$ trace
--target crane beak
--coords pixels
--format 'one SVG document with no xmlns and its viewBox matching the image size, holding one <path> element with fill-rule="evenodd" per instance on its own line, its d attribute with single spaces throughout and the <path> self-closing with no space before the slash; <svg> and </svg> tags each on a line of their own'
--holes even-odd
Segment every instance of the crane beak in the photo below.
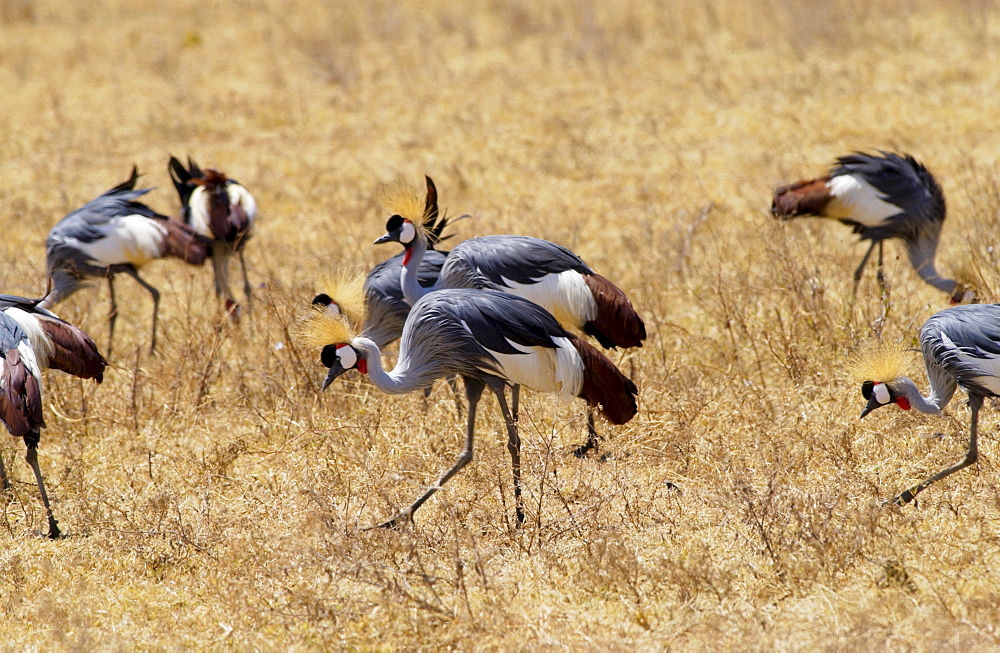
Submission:
<svg viewBox="0 0 1000 653">
<path fill-rule="evenodd" d="M 392 233 L 387 233 L 375 240 L 373 244 L 377 245 L 386 243 L 391 242 L 398 242 L 398 236 Z"/>
<path fill-rule="evenodd" d="M 879 403 L 873 393 L 869 399 L 867 405 L 861 413 L 859 419 L 863 418 L 870 413 L 876 409 L 884 405 Z"/>
<path fill-rule="evenodd" d="M 337 378 L 346 372 L 346 371 L 338 361 L 333 364 L 329 369 L 328 374 L 323 383 L 321 389 L 324 390 Z"/>
</svg>

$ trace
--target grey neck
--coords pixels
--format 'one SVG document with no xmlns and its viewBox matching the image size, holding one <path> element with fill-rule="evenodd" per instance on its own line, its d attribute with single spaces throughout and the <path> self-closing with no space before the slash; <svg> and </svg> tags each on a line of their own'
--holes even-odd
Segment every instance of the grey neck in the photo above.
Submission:
<svg viewBox="0 0 1000 653">
<path fill-rule="evenodd" d="M 943 397 L 939 397 L 932 387 L 930 395 L 924 397 L 911 379 L 903 377 L 898 383 L 894 384 L 894 389 L 904 395 L 909 402 L 911 407 L 925 413 L 937 416 L 941 416 L 941 410 L 948 399 Z"/>
<path fill-rule="evenodd" d="M 422 234 L 418 234 L 409 246 L 409 260 L 401 269 L 401 282 L 404 298 L 412 307 L 421 297 L 428 293 L 430 289 L 421 287 L 418 280 L 418 271 L 427 248 L 427 244 Z"/>
<path fill-rule="evenodd" d="M 956 281 L 941 276 L 936 269 L 935 262 L 936 242 L 919 241 L 909 244 L 907 251 L 911 264 L 924 281 L 936 288 L 950 295 L 954 295 L 958 289 L 959 285 Z"/>
<path fill-rule="evenodd" d="M 399 363 L 393 370 L 388 372 L 384 369 L 380 350 L 376 344 L 367 337 L 360 336 L 351 341 L 354 347 L 365 352 L 367 363 L 367 374 L 374 385 L 387 394 L 405 394 L 425 388 L 429 382 L 414 375 L 407 374 L 405 369 L 400 369 Z M 401 362 L 405 356 L 400 355 Z"/>
</svg>

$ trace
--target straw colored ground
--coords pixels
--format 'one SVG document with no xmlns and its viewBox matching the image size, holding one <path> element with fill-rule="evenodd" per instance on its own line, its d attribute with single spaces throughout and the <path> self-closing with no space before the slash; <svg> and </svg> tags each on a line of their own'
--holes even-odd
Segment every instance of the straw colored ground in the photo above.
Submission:
<svg viewBox="0 0 1000 653">
<path fill-rule="evenodd" d="M 1000 144 L 995 108 L 1000 79 L 1000 14 L 992 2 L 585 1 L 580 2 L 300 1 L 68 3 L 54 0 L 0 0 L 0 225 L 0 290 L 34 296 L 43 292 L 45 233 L 61 217 L 141 167 L 155 208 L 177 213 L 165 165 L 171 153 L 226 170 L 253 190 L 261 207 L 260 230 L 247 250 L 256 294 L 252 317 L 235 327 L 226 322 L 211 291 L 211 271 L 168 260 L 147 266 L 146 277 L 163 291 L 161 355 L 147 354 L 151 302 L 127 277 L 117 283 L 122 308 L 112 369 L 100 387 L 50 372 L 40 458 L 65 539 L 43 540 L 44 518 L 20 442 L 3 436 L 0 451 L 17 481 L 0 508 L 0 641 L 12 649 L 275 648 L 778 648 L 982 649 L 1000 646 L 1000 482 L 995 404 L 983 411 L 981 462 L 923 493 L 917 506 L 883 509 L 880 501 L 963 455 L 970 416 L 960 395 L 942 419 L 886 408 L 859 422 L 863 401 L 846 363 L 877 336 L 910 346 L 923 319 L 946 306 L 946 298 L 918 280 L 895 243 L 888 246 L 888 315 L 869 269 L 856 304 L 850 303 L 850 274 L 864 250 L 844 226 L 814 220 L 780 224 L 768 216 L 770 190 L 782 182 L 821 173 L 835 156 L 863 147 L 908 151 L 925 161 L 940 179 L 950 203 L 938 267 L 975 275 L 984 299 L 995 298 Z M 359 532 L 413 499 L 459 452 L 463 425 L 443 384 L 425 405 L 419 396 L 385 397 L 353 373 L 319 394 L 324 368 L 286 335 L 297 311 L 342 265 L 364 269 L 395 251 L 370 246 L 385 224 L 373 198 L 379 184 L 401 178 L 420 184 L 425 173 L 436 179 L 444 208 L 476 216 L 455 226 L 459 238 L 492 233 L 525 233 L 566 244 L 627 291 L 645 318 L 651 336 L 642 350 L 610 354 L 641 388 L 640 415 L 622 429 L 605 425 L 602 455 L 579 461 L 568 452 L 585 434 L 581 407 L 529 395 L 522 422 L 528 522 L 513 528 L 508 462 L 496 402 L 483 402 L 476 460 L 418 513 L 416 525 L 398 532 Z M 107 287 L 101 284 L 58 307 L 107 346 Z M 919 356 L 913 353 L 910 373 L 926 388 Z"/>
</svg>

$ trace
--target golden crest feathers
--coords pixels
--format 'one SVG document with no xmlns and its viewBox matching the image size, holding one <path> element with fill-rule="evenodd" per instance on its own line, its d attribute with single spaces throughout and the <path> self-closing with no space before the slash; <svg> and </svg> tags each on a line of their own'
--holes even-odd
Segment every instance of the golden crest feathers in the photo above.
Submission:
<svg viewBox="0 0 1000 653">
<path fill-rule="evenodd" d="M 415 225 L 425 230 L 430 227 L 429 222 L 430 217 L 426 210 L 426 200 L 420 189 L 401 181 L 382 186 L 378 191 L 377 196 L 379 203 L 388 215 L 398 215 L 410 221 Z"/>
<path fill-rule="evenodd" d="M 302 346 L 311 350 L 321 350 L 328 345 L 350 343 L 357 335 L 350 321 L 345 315 L 336 313 L 323 306 L 315 305 L 309 309 L 306 315 L 299 319 L 292 328 L 292 337 Z"/>
<path fill-rule="evenodd" d="M 362 273 L 350 270 L 339 270 L 336 276 L 325 281 L 320 284 L 320 291 L 328 295 L 339 308 L 340 313 L 346 316 L 356 328 L 361 328 L 367 316 L 364 299 L 364 282 L 365 278 Z"/>
<path fill-rule="evenodd" d="M 906 352 L 899 343 L 891 343 L 879 341 L 871 344 L 861 352 L 849 363 L 848 368 L 852 376 L 859 382 L 869 381 L 887 383 L 895 380 L 903 376 L 907 360 Z"/>
</svg>

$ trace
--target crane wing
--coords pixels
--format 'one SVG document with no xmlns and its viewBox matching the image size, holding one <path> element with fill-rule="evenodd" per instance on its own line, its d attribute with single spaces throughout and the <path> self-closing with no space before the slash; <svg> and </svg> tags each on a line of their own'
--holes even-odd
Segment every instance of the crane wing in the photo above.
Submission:
<svg viewBox="0 0 1000 653">
<path fill-rule="evenodd" d="M 847 221 L 858 226 L 859 231 L 864 227 L 864 238 L 913 237 L 930 224 L 943 221 L 945 213 L 944 193 L 930 172 L 910 155 L 882 152 L 877 155 L 858 152 L 850 155 L 840 157 L 830 172 L 835 181 L 837 177 L 851 178 L 862 187 L 868 186 L 877 193 L 877 197 L 868 197 L 868 204 L 876 205 L 882 217 L 876 222 L 870 219 Z M 897 207 L 898 211 L 891 215 L 885 204 Z"/>
<path fill-rule="evenodd" d="M 922 328 L 920 334 L 921 345 L 926 360 L 931 361 L 956 379 L 958 383 L 971 391 L 984 396 L 1000 395 L 1000 304 L 959 306 L 942 311 L 929 318 Z"/>
<path fill-rule="evenodd" d="M 589 275 L 594 273 L 575 253 L 560 245 L 536 238 L 504 235 L 500 236 L 485 236 L 464 241 L 454 248 L 446 261 L 441 275 L 447 287 L 467 287 L 490 288 L 502 290 L 511 287 L 509 281 L 524 284 L 536 283 L 548 275 L 561 273 L 570 270 Z"/>
</svg>

